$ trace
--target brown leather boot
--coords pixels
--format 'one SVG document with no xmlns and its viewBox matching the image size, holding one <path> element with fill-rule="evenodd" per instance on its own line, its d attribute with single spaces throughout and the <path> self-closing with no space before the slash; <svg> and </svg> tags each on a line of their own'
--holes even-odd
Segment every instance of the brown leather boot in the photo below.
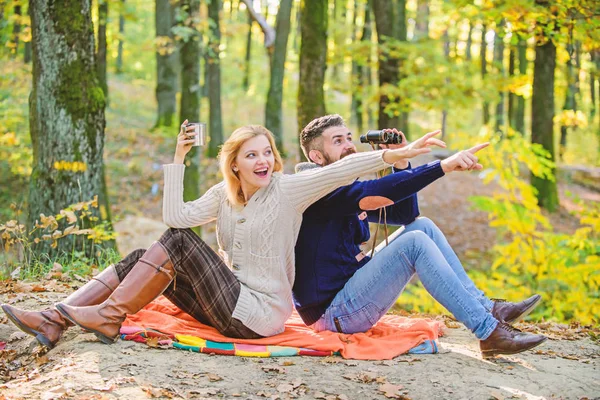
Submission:
<svg viewBox="0 0 600 400">
<path fill-rule="evenodd" d="M 494 299 L 494 305 L 491 312 L 496 319 L 510 324 L 514 322 L 519 321 L 529 314 L 541 301 L 541 296 L 538 293 L 525 300 L 518 303 L 509 302 L 503 299 Z"/>
<path fill-rule="evenodd" d="M 174 267 L 166 251 L 159 242 L 155 242 L 144 254 L 108 299 L 101 304 L 94 306 L 76 307 L 63 303 L 56 304 L 57 310 L 66 318 L 84 329 L 93 332 L 103 343 L 112 344 L 118 338 L 121 325 L 127 314 L 135 314 L 162 293 L 174 279 L 175 273 Z"/>
<path fill-rule="evenodd" d="M 491 357 L 500 354 L 516 354 L 534 348 L 548 339 L 542 334 L 531 334 L 520 331 L 516 329 L 504 322 L 500 320 L 498 326 L 487 339 L 480 341 L 480 348 L 484 358 Z"/>
<path fill-rule="evenodd" d="M 65 329 L 74 325 L 62 316 L 57 310 L 53 308 L 42 311 L 26 311 L 17 308 L 4 303 L 1 307 L 11 321 L 20 329 L 26 333 L 36 337 L 37 341 L 51 350 L 58 341 Z M 65 299 L 63 303 L 75 306 L 82 306 L 98 304 L 106 300 L 119 283 L 118 275 L 113 265 L 111 265 Z"/>
</svg>

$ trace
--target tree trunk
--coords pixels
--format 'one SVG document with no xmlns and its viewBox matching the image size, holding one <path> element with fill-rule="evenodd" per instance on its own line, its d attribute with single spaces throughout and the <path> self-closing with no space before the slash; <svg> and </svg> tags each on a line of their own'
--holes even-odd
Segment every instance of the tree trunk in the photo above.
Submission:
<svg viewBox="0 0 600 400">
<path fill-rule="evenodd" d="M 353 57 L 352 61 L 351 72 L 351 93 L 352 97 L 351 102 L 351 119 L 354 123 L 358 123 L 360 111 L 358 107 L 360 100 L 360 87 L 358 84 L 359 79 L 358 75 L 359 71 L 359 65 Z M 351 42 L 355 43 L 357 39 L 357 28 L 358 2 L 354 0 L 353 5 L 353 12 L 352 31 Z M 360 124 L 358 127 L 359 131 L 362 131 L 362 116 L 360 116 Z"/>
<path fill-rule="evenodd" d="M 248 31 L 246 41 L 246 47 L 245 64 L 244 75 L 242 85 L 246 93 L 249 89 L 250 71 L 251 52 L 252 36 L 252 26 L 254 21 L 249 12 L 247 16 L 248 26 Z"/>
<path fill-rule="evenodd" d="M 210 0 L 208 7 L 208 18 L 213 22 L 209 24 L 210 28 L 209 46 L 208 53 L 208 63 L 206 67 L 208 72 L 209 92 L 209 125 L 210 139 L 208 149 L 208 157 L 217 157 L 219 146 L 223 144 L 223 135 L 221 105 L 221 75 L 220 60 L 219 56 L 220 52 L 221 35 L 220 28 L 220 19 L 219 15 L 221 8 L 221 0 Z"/>
<path fill-rule="evenodd" d="M 540 143 L 550 154 L 551 160 L 555 160 L 553 125 L 554 111 L 554 76 L 556 60 L 556 47 L 549 38 L 541 37 L 538 41 L 536 48 L 536 56 L 534 64 L 534 72 L 532 102 L 532 143 Z M 551 212 L 556 210 L 559 204 L 556 182 L 541 178 L 536 177 L 532 175 L 531 182 L 538 192 L 537 197 L 539 205 Z M 545 43 L 539 43 L 545 39 Z"/>
<path fill-rule="evenodd" d="M 194 34 L 182 43 L 180 54 L 182 71 L 181 74 L 181 88 L 180 121 L 182 122 L 187 119 L 191 122 L 200 122 L 200 116 L 200 49 L 201 37 L 195 26 L 198 22 L 200 9 L 200 0 L 181 0 L 181 10 L 184 15 L 183 23 L 186 28 L 193 30 Z M 188 154 L 185 162 L 186 166 L 184 178 L 184 201 L 190 201 L 197 199 L 200 195 L 200 162 L 201 152 L 199 147 L 192 147 L 192 149 Z"/>
<path fill-rule="evenodd" d="M 428 39 L 429 35 L 429 0 L 417 0 L 417 12 L 415 29 L 414 36 L 414 40 L 419 40 Z"/>
<path fill-rule="evenodd" d="M 591 101 L 590 110 L 590 121 L 593 122 L 596 112 L 597 107 L 596 104 L 596 76 L 598 73 L 598 71 L 591 72 L 589 75 Z M 596 49 L 595 50 L 590 51 L 590 58 L 593 65 L 596 65 L 596 57 L 598 57 Z"/>
<path fill-rule="evenodd" d="M 353 94 L 353 107 L 356 118 L 357 127 L 362 134 L 364 127 L 364 120 L 363 116 L 365 109 L 363 99 L 365 98 L 366 86 L 370 85 L 370 81 L 367 76 L 370 76 L 370 69 L 369 65 L 363 65 L 356 63 L 356 77 L 357 81 L 355 91 Z M 371 21 L 371 0 L 368 0 L 364 9 L 364 23 L 361 36 L 361 42 L 370 41 L 372 36 Z M 370 112 L 367 108 L 367 112 L 370 116 Z M 371 119 L 369 118 L 369 124 Z"/>
<path fill-rule="evenodd" d="M 295 53 L 297 54 L 299 50 L 299 39 L 301 36 L 301 7 L 297 7 L 296 9 L 295 18 L 296 30 L 295 28 L 293 39 L 293 48 Z"/>
<path fill-rule="evenodd" d="M 519 132 L 524 135 L 526 134 L 525 117 L 525 99 L 523 95 L 517 96 L 517 101 L 515 117 L 515 129 Z M 527 57 L 527 42 L 520 36 L 517 47 L 518 51 L 519 67 L 519 72 L 522 77 L 527 75 L 528 62 Z"/>
<path fill-rule="evenodd" d="M 178 68 L 176 46 L 172 28 L 175 22 L 175 9 L 171 4 L 170 0 L 156 0 L 155 7 L 156 7 L 155 18 L 157 45 L 156 55 L 157 83 L 155 93 L 158 107 L 155 127 L 176 125 L 174 119 L 177 105 L 176 102 L 177 86 L 178 82 L 177 75 L 177 66 Z"/>
<path fill-rule="evenodd" d="M 386 110 L 390 103 L 394 100 L 384 93 L 385 88 L 389 86 L 396 87 L 399 82 L 399 60 L 391 54 L 387 46 L 386 42 L 388 38 L 394 38 L 394 27 L 396 23 L 396 19 L 394 13 L 393 3 L 385 0 L 373 0 L 373 9 L 375 18 L 378 40 L 379 68 L 378 72 L 379 80 L 379 86 L 381 93 L 379 97 L 379 102 L 378 125 L 379 129 L 391 128 L 399 126 L 399 119 L 396 114 Z"/>
<path fill-rule="evenodd" d="M 481 72 L 482 79 L 485 86 L 485 80 L 487 73 L 487 57 L 486 59 L 487 47 L 486 38 L 485 38 L 487 30 L 487 26 L 484 24 L 482 24 L 480 52 Z M 486 125 L 489 123 L 490 118 L 489 103 L 486 101 L 484 101 L 482 106 L 483 112 L 483 124 Z"/>
<path fill-rule="evenodd" d="M 301 8 L 301 36 L 300 59 L 299 76 L 298 103 L 297 108 L 298 128 L 300 132 L 311 120 L 326 114 L 323 88 L 326 68 L 328 15 L 327 10 L 327 0 L 303 0 Z M 300 159 L 304 156 L 300 150 Z"/>
<path fill-rule="evenodd" d="M 5 27 L 7 25 L 7 21 L 5 17 L 5 9 L 6 5 L 4 1 L 0 1 L 0 31 L 2 31 Z M 5 42 L 4 35 L 0 34 L 0 49 L 4 48 L 5 44 Z"/>
<path fill-rule="evenodd" d="M 375 61 L 369 51 L 368 64 L 364 66 L 364 72 L 362 76 L 363 80 L 361 84 L 363 87 L 363 93 L 368 93 L 367 88 L 373 87 L 374 83 L 373 77 L 374 73 L 372 67 Z M 372 15 L 373 5 L 373 0 L 367 0 L 367 10 L 370 16 L 369 23 L 365 25 L 362 40 L 372 42 L 373 38 L 373 27 L 374 23 Z M 365 107 L 367 115 L 367 123 L 370 128 L 376 126 L 376 108 L 368 105 Z"/>
<path fill-rule="evenodd" d="M 444 45 L 443 44 L 444 51 L 444 55 L 447 61 L 450 62 L 450 41 L 448 32 L 448 28 L 446 28 L 443 35 Z M 447 129 L 447 117 L 448 113 L 447 109 L 442 110 L 441 133 L 441 139 L 444 140 L 446 135 Z M 446 78 L 444 83 L 448 84 L 448 79 Z"/>
<path fill-rule="evenodd" d="M 395 14 L 396 18 L 396 22 L 395 26 L 396 30 L 396 37 L 400 42 L 407 42 L 407 31 L 406 8 L 406 0 L 396 0 Z M 410 138 L 409 119 L 409 110 L 403 110 L 400 114 L 398 129 L 402 130 L 407 139 Z M 403 70 L 403 66 L 404 60 L 399 60 L 400 75 L 400 79 L 406 78 L 406 74 Z"/>
<path fill-rule="evenodd" d="M 15 21 L 13 25 L 13 30 L 12 34 L 13 40 L 13 47 L 12 54 L 14 58 L 18 53 L 19 41 L 20 43 L 21 24 L 22 10 L 21 5 L 17 4 L 14 7 Z"/>
<path fill-rule="evenodd" d="M 30 183 L 28 223 L 31 227 L 41 214 L 52 215 L 72 204 L 93 199 L 99 195 L 100 210 L 90 208 L 93 216 L 108 215 L 108 200 L 102 191 L 105 115 L 105 98 L 96 74 L 94 58 L 94 32 L 91 17 L 91 0 L 63 0 L 60 4 L 47 0 L 29 0 L 29 11 L 31 18 L 33 59 L 32 90 L 29 101 L 30 129 L 33 153 L 33 166 Z M 71 252 L 73 248 L 84 251 L 87 257 L 95 257 L 97 249 L 114 246 L 114 241 L 95 244 L 84 235 L 80 235 L 75 239 L 59 241 L 56 249 L 52 250 L 41 243 L 37 249 L 54 253 Z M 88 228 L 99 223 L 88 218 L 80 228 Z M 63 168 L 64 162 L 77 164 L 82 168 Z"/>
<path fill-rule="evenodd" d="M 569 56 L 566 65 L 566 72 L 567 88 L 565 96 L 565 101 L 563 107 L 563 111 L 570 110 L 575 111 L 576 109 L 575 95 L 576 91 L 576 82 L 574 65 L 575 57 L 573 44 L 570 41 L 565 48 Z M 561 124 L 561 130 L 559 149 L 559 159 L 562 160 L 567 144 L 568 127 Z"/>
<path fill-rule="evenodd" d="M 124 15 L 125 0 L 121 0 L 121 9 L 119 15 L 119 34 L 117 51 L 116 68 L 116 73 L 119 74 L 123 72 L 123 54 L 124 36 L 124 32 L 125 20 Z M 155 0 L 158 2 L 159 0 Z"/>
<path fill-rule="evenodd" d="M 467 40 L 466 43 L 466 60 L 471 62 L 472 58 L 472 39 L 473 29 L 473 25 L 469 20 L 468 25 L 469 27 Z"/>
<path fill-rule="evenodd" d="M 270 81 L 265 112 L 265 126 L 274 134 L 277 147 L 280 152 L 284 153 L 283 140 L 283 114 L 282 110 L 283 94 L 283 84 L 287 51 L 287 46 L 291 23 L 292 0 L 281 0 L 277 14 L 275 46 L 270 65 Z"/>
<path fill-rule="evenodd" d="M 331 80 L 335 82 L 339 80 L 339 73 L 338 54 L 340 51 L 340 30 L 338 26 L 339 22 L 340 22 L 338 17 L 339 13 L 340 4 L 340 0 L 330 0 L 333 4 L 333 13 L 332 17 L 333 23 L 329 25 L 329 34 L 332 40 L 329 42 L 331 43 L 330 50 L 331 58 L 330 56 L 331 70 Z M 343 32 L 344 37 L 347 32 Z"/>
<path fill-rule="evenodd" d="M 32 57 L 31 34 L 31 24 L 29 14 L 25 15 L 23 35 L 24 51 L 24 63 L 28 64 L 31 63 Z M 0 30 L 1 28 L 1 22 L 0 24 Z"/>
<path fill-rule="evenodd" d="M 108 100 L 107 70 L 107 43 L 106 30 L 108 19 L 108 0 L 98 0 L 98 42 L 96 60 L 97 71 L 99 82 L 103 90 L 105 98 Z"/>
<path fill-rule="evenodd" d="M 494 45 L 494 64 L 498 78 L 503 79 L 505 74 L 504 63 L 504 30 L 505 22 L 503 19 L 496 27 Z M 504 133 L 505 127 L 504 128 L 505 120 L 505 93 L 502 89 L 499 93 L 499 100 L 496 106 L 495 125 L 495 131 L 498 132 Z"/>
<path fill-rule="evenodd" d="M 508 118 L 509 126 L 512 130 L 516 130 L 516 113 L 517 99 L 517 95 L 511 91 L 508 94 Z M 511 79 L 515 76 L 516 64 L 516 46 L 510 45 L 509 50 L 509 59 L 508 75 Z"/>
</svg>

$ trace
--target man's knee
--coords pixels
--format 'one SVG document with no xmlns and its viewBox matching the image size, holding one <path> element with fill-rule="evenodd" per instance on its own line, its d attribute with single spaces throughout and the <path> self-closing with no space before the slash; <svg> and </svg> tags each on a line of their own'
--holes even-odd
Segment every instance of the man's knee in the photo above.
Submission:
<svg viewBox="0 0 600 400">
<path fill-rule="evenodd" d="M 410 227 L 411 230 L 418 230 L 426 232 L 431 232 L 438 231 L 439 229 L 435 223 L 430 219 L 426 217 L 420 217 L 410 224 L 406 225 L 408 229 Z"/>
</svg>

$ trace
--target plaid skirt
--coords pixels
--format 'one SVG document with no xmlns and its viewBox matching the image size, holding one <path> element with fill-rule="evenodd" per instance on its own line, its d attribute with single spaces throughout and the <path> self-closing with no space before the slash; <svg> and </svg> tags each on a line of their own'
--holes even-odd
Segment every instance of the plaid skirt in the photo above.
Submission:
<svg viewBox="0 0 600 400">
<path fill-rule="evenodd" d="M 168 253 L 176 271 L 176 278 L 162 294 L 182 310 L 189 314 L 201 323 L 214 327 L 222 334 L 229 337 L 250 339 L 263 337 L 245 326 L 241 321 L 232 317 L 240 292 L 241 285 L 233 273 L 226 265 L 218 254 L 211 249 L 197 234 L 190 229 L 179 229 L 171 228 L 163 234 L 159 240 Z M 121 282 L 145 253 L 145 249 L 136 249 L 114 266 Z"/>
</svg>

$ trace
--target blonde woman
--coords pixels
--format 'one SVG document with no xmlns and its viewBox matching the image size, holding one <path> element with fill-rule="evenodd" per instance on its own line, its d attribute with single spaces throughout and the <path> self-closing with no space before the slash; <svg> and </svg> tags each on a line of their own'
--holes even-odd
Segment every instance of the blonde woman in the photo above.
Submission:
<svg viewBox="0 0 600 400">
<path fill-rule="evenodd" d="M 163 219 L 170 229 L 146 251 L 135 251 L 118 263 L 108 268 L 53 309 L 37 312 L 20 310 L 7 305 L 1 306 L 11 320 L 24 331 L 35 336 L 44 346 L 53 347 L 68 326 L 75 324 L 93 333 L 105 343 L 113 343 L 127 314 L 134 314 L 161 294 L 202 323 L 212 326 L 225 336 L 237 338 L 259 338 L 281 333 L 292 310 L 292 288 L 294 281 L 294 248 L 304 210 L 320 198 L 337 188 L 352 182 L 360 175 L 382 170 L 400 160 L 430 151 L 429 146 L 443 144 L 434 137 L 438 132 L 431 132 L 405 148 L 354 154 L 326 167 L 293 175 L 284 175 L 282 161 L 271 134 L 265 127 L 255 125 L 238 128 L 225 143 L 219 155 L 220 168 L 225 180 L 211 188 L 198 200 L 183 202 L 184 159 L 194 141 L 192 127 L 186 129 L 187 119 L 181 126 L 173 163 L 164 166 L 164 188 Z M 219 255 L 209 247 L 190 228 L 216 220 Z"/>
</svg>

